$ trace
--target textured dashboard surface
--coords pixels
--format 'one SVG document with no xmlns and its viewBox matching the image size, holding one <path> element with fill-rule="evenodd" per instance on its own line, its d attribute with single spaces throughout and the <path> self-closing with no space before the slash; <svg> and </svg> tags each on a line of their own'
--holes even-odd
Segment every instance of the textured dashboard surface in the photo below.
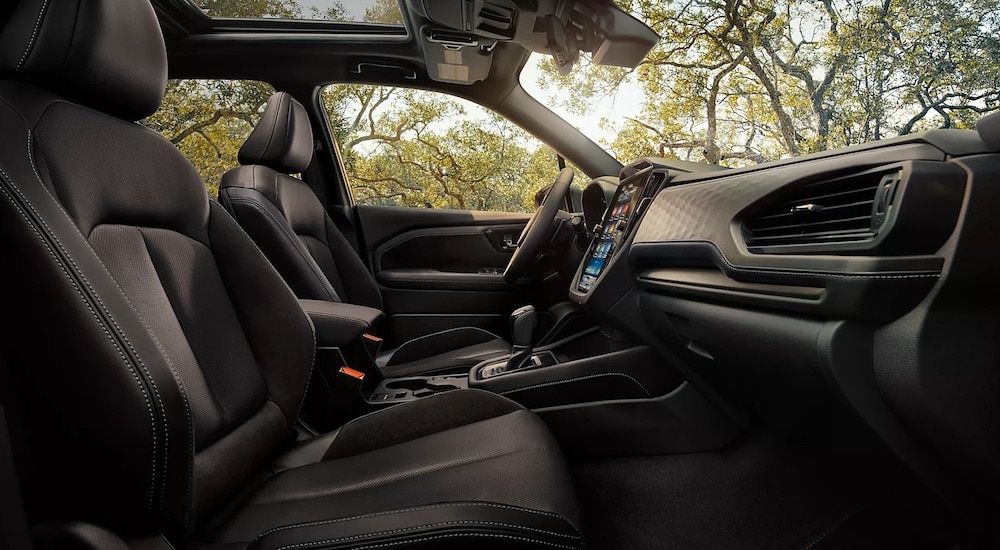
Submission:
<svg viewBox="0 0 1000 550">
<path fill-rule="evenodd" d="M 741 209 L 781 186 L 778 178 L 762 181 L 749 175 L 727 178 L 667 188 L 660 192 L 650 205 L 637 230 L 634 243 L 671 241 L 712 240 L 721 236 L 719 231 L 728 227 L 728 222 Z"/>
<path fill-rule="evenodd" d="M 684 176 L 674 180 L 675 185 L 665 188 L 654 198 L 637 227 L 632 255 L 647 254 L 639 251 L 649 245 L 700 243 L 716 251 L 727 270 L 752 271 L 780 271 L 828 276 L 911 277 L 915 274 L 938 275 L 942 260 L 931 256 L 886 257 L 839 255 L 778 255 L 749 253 L 743 241 L 738 221 L 742 212 L 770 194 L 792 186 L 883 166 L 916 161 L 945 161 L 942 151 L 927 144 L 917 143 L 870 151 L 750 172 L 745 172 L 684 184 Z M 675 252 L 662 247 L 658 254 L 685 254 L 688 247 L 678 246 Z"/>
<path fill-rule="evenodd" d="M 865 152 L 844 158 L 837 157 L 804 164 L 798 164 L 669 187 L 660 192 L 649 207 L 637 230 L 634 243 L 701 240 L 713 242 L 726 252 L 732 242 L 730 223 L 739 212 L 754 202 L 779 189 L 804 178 L 817 177 L 847 168 L 859 170 L 903 160 L 944 160 L 941 151 L 928 145 L 911 144 L 889 149 Z"/>
</svg>

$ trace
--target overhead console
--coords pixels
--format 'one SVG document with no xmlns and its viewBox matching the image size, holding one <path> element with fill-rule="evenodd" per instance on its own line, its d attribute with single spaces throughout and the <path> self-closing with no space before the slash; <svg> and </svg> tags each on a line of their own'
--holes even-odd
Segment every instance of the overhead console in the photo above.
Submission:
<svg viewBox="0 0 1000 550">
<path fill-rule="evenodd" d="M 591 54 L 593 64 L 635 68 L 659 41 L 658 35 L 646 25 L 618 8 L 610 0 L 406 0 L 412 11 L 425 17 L 429 24 L 420 29 L 420 36 L 430 77 L 439 81 L 470 84 L 487 78 L 491 66 L 493 50 L 500 41 L 514 42 L 529 50 L 551 55 L 561 74 L 568 74 L 583 52 Z"/>
</svg>

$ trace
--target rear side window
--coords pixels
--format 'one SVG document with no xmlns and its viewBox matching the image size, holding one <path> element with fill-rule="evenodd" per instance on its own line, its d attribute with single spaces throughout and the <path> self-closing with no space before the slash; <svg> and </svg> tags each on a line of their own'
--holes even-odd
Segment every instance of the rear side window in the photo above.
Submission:
<svg viewBox="0 0 1000 550">
<path fill-rule="evenodd" d="M 257 122 L 269 97 L 275 92 L 269 83 L 249 80 L 174 79 L 168 82 L 164 99 L 159 110 L 140 123 L 159 132 L 170 141 L 192 162 L 203 179 L 209 194 L 217 197 L 220 178 L 224 173 L 238 165 L 237 155 L 240 148 Z"/>
</svg>

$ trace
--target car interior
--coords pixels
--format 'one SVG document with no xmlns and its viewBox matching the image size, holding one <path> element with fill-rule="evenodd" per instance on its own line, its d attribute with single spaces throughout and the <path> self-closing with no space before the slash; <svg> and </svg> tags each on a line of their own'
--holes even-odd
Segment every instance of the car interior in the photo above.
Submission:
<svg viewBox="0 0 1000 550">
<path fill-rule="evenodd" d="M 985 115 L 974 130 L 935 130 L 731 170 L 661 157 L 618 159 L 527 93 L 517 78 L 532 53 L 542 53 L 565 75 L 584 53 L 596 66 L 635 67 L 659 41 L 655 31 L 606 0 L 399 0 L 402 25 L 209 17 L 189 0 L 14 0 L 0 8 L 0 270 L 7 314 L 0 349 L 0 549 L 598 548 L 929 549 L 996 548 L 1000 543 L 1000 326 L 995 212 L 1000 208 L 1000 115 Z M 533 213 L 356 204 L 320 91 L 331 83 L 373 84 L 439 92 L 475 103 L 530 133 L 558 154 L 558 176 L 537 183 Z M 169 140 L 138 122 L 159 110 L 168 79 L 253 79 L 274 88 L 213 198 L 193 165 Z"/>
</svg>

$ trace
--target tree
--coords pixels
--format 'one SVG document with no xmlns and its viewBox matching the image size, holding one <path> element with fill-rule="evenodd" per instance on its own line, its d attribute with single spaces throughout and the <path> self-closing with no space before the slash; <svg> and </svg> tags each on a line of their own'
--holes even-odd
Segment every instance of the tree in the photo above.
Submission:
<svg viewBox="0 0 1000 550">
<path fill-rule="evenodd" d="M 382 86 L 336 85 L 324 89 L 323 98 L 356 199 L 363 204 L 511 211 L 529 211 L 533 209 L 533 195 L 538 188 L 555 178 L 558 170 L 554 155 L 546 148 L 540 147 L 526 133 L 507 121 L 479 107 L 447 99 L 439 93 Z"/>
<path fill-rule="evenodd" d="M 641 116 L 620 124 L 611 146 L 622 159 L 650 153 L 717 164 L 742 165 L 813 152 L 934 127 L 969 127 L 980 114 L 1000 109 L 1000 48 L 997 37 L 1000 26 L 995 0 L 934 0 L 919 4 L 888 0 L 689 0 L 684 2 L 632 0 L 619 3 L 656 29 L 663 39 L 635 71 L 589 65 L 563 78 L 550 62 L 540 83 L 565 98 L 570 108 L 582 113 L 594 99 L 616 93 L 625 81 L 640 86 L 646 97 Z"/>
<path fill-rule="evenodd" d="M 194 164 L 204 179 L 209 192 L 217 196 L 219 182 L 224 172 L 238 165 L 237 157 L 239 149 L 259 119 L 265 104 L 274 90 L 266 83 L 242 80 L 170 80 L 160 110 L 141 122 L 164 135 Z"/>
</svg>

